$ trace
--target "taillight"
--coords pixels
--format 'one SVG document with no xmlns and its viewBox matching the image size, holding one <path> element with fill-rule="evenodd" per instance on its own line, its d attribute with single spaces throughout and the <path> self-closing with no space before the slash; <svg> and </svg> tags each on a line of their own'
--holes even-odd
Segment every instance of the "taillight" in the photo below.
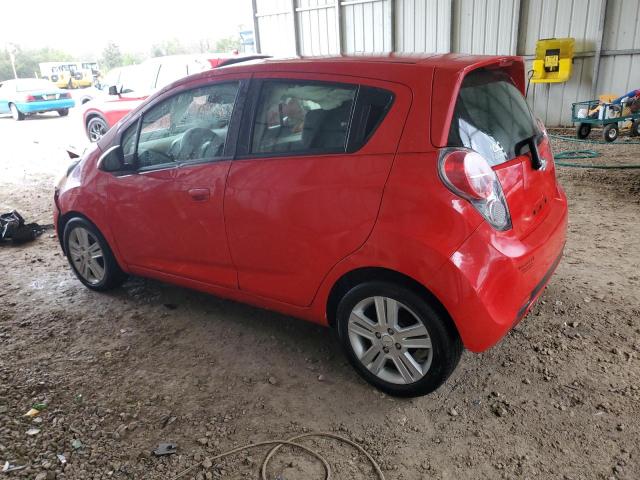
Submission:
<svg viewBox="0 0 640 480">
<path fill-rule="evenodd" d="M 482 216 L 488 222 L 497 230 L 504 231 L 510 229 L 512 225 L 507 203 L 503 193 L 501 185 L 497 176 L 489 164 L 483 156 L 473 150 L 458 148 L 450 148 L 441 151 L 439 162 L 439 170 L 440 176 L 445 185 L 455 194 L 469 201 Z"/>
<path fill-rule="evenodd" d="M 32 95 L 26 95 L 25 98 L 25 102 L 32 102 L 36 101 L 36 97 Z"/>
</svg>

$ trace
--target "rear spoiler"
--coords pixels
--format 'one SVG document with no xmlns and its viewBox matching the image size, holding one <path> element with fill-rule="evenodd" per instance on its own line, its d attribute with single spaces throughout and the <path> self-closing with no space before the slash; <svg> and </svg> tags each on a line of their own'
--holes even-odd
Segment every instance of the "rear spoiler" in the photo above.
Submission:
<svg viewBox="0 0 640 480">
<path fill-rule="evenodd" d="M 248 61 L 262 59 L 271 58 L 271 55 L 261 55 L 251 55 L 235 57 L 229 58 L 222 61 L 214 68 L 218 68 L 235 64 Z"/>
</svg>

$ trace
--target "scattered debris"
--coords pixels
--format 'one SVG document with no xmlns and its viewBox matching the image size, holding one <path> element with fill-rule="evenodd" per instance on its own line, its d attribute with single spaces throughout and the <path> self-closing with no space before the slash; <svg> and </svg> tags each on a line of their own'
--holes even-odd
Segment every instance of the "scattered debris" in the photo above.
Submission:
<svg viewBox="0 0 640 480">
<path fill-rule="evenodd" d="M 66 464 L 67 462 L 66 458 L 64 454 L 58 454 L 56 455 L 58 459 L 62 465 Z"/>
<path fill-rule="evenodd" d="M 26 431 L 26 434 L 30 436 L 32 436 L 36 435 L 40 433 L 41 429 L 37 428 L 30 428 L 30 429 Z"/>
<path fill-rule="evenodd" d="M 177 445 L 174 443 L 159 443 L 157 448 L 153 450 L 153 454 L 157 456 L 162 456 L 174 454 L 177 452 Z"/>
<path fill-rule="evenodd" d="M 71 441 L 71 446 L 76 450 L 78 450 L 84 447 L 84 446 L 81 440 L 77 439 L 75 439 Z"/>
<path fill-rule="evenodd" d="M 171 415 L 167 415 L 163 420 L 162 426 L 161 428 L 163 429 L 175 422 L 177 419 L 177 417 L 170 414 Z"/>
<path fill-rule="evenodd" d="M 33 418 L 40 414 L 47 406 L 46 403 L 35 403 L 30 410 L 25 413 L 24 416 Z"/>
<path fill-rule="evenodd" d="M 9 461 L 6 461 L 3 467 L 2 471 L 3 473 L 7 473 L 20 470 L 26 468 L 26 465 L 22 466 L 17 466 L 12 464 L 11 465 Z"/>
<path fill-rule="evenodd" d="M 31 223 L 27 224 L 22 216 L 15 210 L 14 211 L 0 215 L 0 242 L 11 240 L 14 244 L 27 242 L 33 240 L 44 232 L 47 228 L 53 228 L 53 225 L 40 225 L 36 223 Z"/>
<path fill-rule="evenodd" d="M 277 385 L 277 379 L 273 376 L 269 376 L 268 379 L 268 383 L 270 383 L 272 385 Z"/>
</svg>

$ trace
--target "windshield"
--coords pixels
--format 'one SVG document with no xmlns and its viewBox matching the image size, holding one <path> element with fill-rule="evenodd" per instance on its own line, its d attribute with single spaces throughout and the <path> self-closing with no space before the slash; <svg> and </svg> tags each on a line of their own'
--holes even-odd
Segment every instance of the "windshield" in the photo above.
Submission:
<svg viewBox="0 0 640 480">
<path fill-rule="evenodd" d="M 135 92 L 141 94 L 149 94 L 155 86 L 156 80 L 158 73 L 158 65 L 143 65 L 139 65 L 133 66 L 122 71 L 120 79 L 121 88 L 121 93 L 128 93 Z"/>
<path fill-rule="evenodd" d="M 50 82 L 46 80 L 42 79 L 20 79 L 16 81 L 16 91 L 21 92 L 50 89 L 57 90 L 57 87 Z"/>
<path fill-rule="evenodd" d="M 493 166 L 498 165 L 516 157 L 519 153 L 514 150 L 518 143 L 539 133 L 536 121 L 520 91 L 514 86 L 510 78 L 501 71 L 480 69 L 468 74 L 463 81 L 457 101 L 447 143 L 451 146 L 464 147 L 477 151 Z"/>
</svg>

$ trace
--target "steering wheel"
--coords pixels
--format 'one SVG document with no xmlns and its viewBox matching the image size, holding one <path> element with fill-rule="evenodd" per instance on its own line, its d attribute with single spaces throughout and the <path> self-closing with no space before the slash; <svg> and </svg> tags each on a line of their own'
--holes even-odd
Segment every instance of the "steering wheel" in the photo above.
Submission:
<svg viewBox="0 0 640 480">
<path fill-rule="evenodd" d="M 181 138 L 175 148 L 176 152 L 174 156 L 177 160 L 190 160 L 200 158 L 203 152 L 203 147 L 207 144 L 215 141 L 218 136 L 212 131 L 210 129 L 198 127 L 194 127 L 186 131 Z M 170 152 L 174 151 L 174 144 L 171 145 Z"/>
</svg>

